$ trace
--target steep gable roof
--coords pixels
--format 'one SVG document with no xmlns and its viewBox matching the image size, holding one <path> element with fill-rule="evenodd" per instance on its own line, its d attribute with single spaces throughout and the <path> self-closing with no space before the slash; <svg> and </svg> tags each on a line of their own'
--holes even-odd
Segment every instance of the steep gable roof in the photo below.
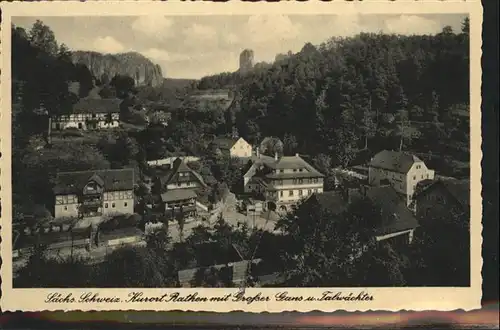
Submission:
<svg viewBox="0 0 500 330">
<path fill-rule="evenodd" d="M 190 168 L 183 159 L 177 158 L 173 163 L 172 167 L 167 172 L 165 176 L 161 180 L 163 185 L 173 182 L 187 182 L 192 181 L 192 177 L 193 178 L 198 181 L 201 185 L 206 186 L 204 181 L 200 174 Z M 191 174 L 187 177 L 181 177 L 177 174 L 181 172 L 187 173 Z"/>
<path fill-rule="evenodd" d="M 378 168 L 400 173 L 406 174 L 408 172 L 415 162 L 422 162 L 419 158 L 411 154 L 404 152 L 384 150 L 375 155 L 371 160 L 369 164 L 370 167 Z"/>
<path fill-rule="evenodd" d="M 381 187 L 371 187 L 366 190 L 366 197 L 371 200 L 374 205 L 380 207 L 382 214 L 382 224 L 376 229 L 377 235 L 384 235 L 417 228 L 419 224 L 417 220 L 408 208 L 405 203 L 397 193 L 391 186 L 383 186 Z"/>
<path fill-rule="evenodd" d="M 79 194 L 87 183 L 92 180 L 96 180 L 100 179 L 103 184 L 104 191 L 112 191 L 133 190 L 134 186 L 134 169 L 116 169 L 110 170 L 81 171 L 69 172 L 59 172 L 56 177 L 56 182 L 53 190 L 56 195 L 75 194 Z"/>
</svg>

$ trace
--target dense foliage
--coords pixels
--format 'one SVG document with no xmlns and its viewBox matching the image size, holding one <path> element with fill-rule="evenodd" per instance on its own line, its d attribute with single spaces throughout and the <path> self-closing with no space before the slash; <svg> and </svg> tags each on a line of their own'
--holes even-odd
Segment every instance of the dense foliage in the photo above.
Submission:
<svg viewBox="0 0 500 330">
<path fill-rule="evenodd" d="M 454 32 L 448 26 L 438 35 L 408 36 L 377 34 L 363 34 L 350 38 L 335 38 L 317 47 L 307 43 L 300 52 L 265 69 L 257 69 L 243 77 L 236 74 L 223 74 L 204 78 L 199 82 L 198 88 L 214 88 L 236 85 L 240 96 L 239 104 L 235 110 L 235 123 L 241 135 L 254 143 L 266 136 L 276 136 L 284 140 L 292 138 L 296 143 L 296 147 L 290 150 L 312 155 L 323 153 L 332 157 L 335 165 L 347 165 L 356 159 L 358 152 L 367 149 L 370 155 L 383 149 L 399 149 L 408 150 L 427 157 L 438 156 L 430 161 L 452 175 L 456 161 L 468 162 L 469 152 L 468 142 L 469 138 L 468 120 L 469 104 L 469 49 L 468 20 L 464 20 L 462 31 Z"/>
</svg>

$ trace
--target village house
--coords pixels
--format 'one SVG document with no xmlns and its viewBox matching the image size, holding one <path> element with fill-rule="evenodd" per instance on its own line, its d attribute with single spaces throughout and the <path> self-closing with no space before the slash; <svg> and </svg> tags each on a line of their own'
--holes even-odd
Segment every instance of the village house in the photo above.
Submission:
<svg viewBox="0 0 500 330">
<path fill-rule="evenodd" d="M 178 158 L 170 165 L 165 165 L 155 168 L 156 173 L 153 191 L 154 196 L 150 199 L 154 201 L 148 206 L 153 210 L 161 210 L 161 213 L 169 219 L 175 218 L 181 215 L 184 217 L 191 217 L 197 215 L 197 198 L 196 189 L 203 188 L 207 186 L 201 176 L 195 171 L 190 168 L 183 159 Z"/>
<path fill-rule="evenodd" d="M 51 127 L 52 130 L 62 130 L 70 128 L 74 128 L 82 130 L 90 130 L 110 128 L 117 128 L 120 124 L 120 106 L 121 100 L 117 99 L 109 99 L 93 98 L 87 97 L 79 100 L 73 107 L 72 113 L 59 116 L 52 118 Z"/>
<path fill-rule="evenodd" d="M 278 157 L 277 153 L 274 158 L 257 153 L 251 166 L 244 176 L 244 191 L 258 196 L 263 196 L 267 202 L 266 208 L 273 209 L 283 212 L 289 210 L 291 206 L 295 205 L 301 200 L 315 193 L 321 193 L 323 190 L 323 179 L 324 175 L 317 170 L 298 155 Z"/>
<path fill-rule="evenodd" d="M 205 187 L 207 187 L 200 174 L 190 168 L 183 159 L 178 158 L 169 165 L 160 166 L 155 168 L 155 184 L 160 186 L 159 192 L 178 189 L 195 189 Z"/>
<path fill-rule="evenodd" d="M 411 244 L 413 240 L 415 230 L 419 227 L 418 221 L 392 186 L 386 185 L 377 187 L 363 186 L 356 188 L 349 188 L 342 191 L 330 191 L 322 193 L 314 194 L 304 203 L 315 203 L 321 207 L 328 210 L 334 214 L 339 215 L 347 209 L 349 204 L 359 199 L 366 198 L 377 207 L 381 209 L 381 222 L 376 226 L 374 234 L 377 241 L 388 241 L 401 245 Z"/>
<path fill-rule="evenodd" d="M 247 141 L 240 137 L 218 137 L 214 139 L 213 144 L 215 145 L 216 149 L 219 154 L 226 155 L 233 158 L 250 158 L 252 155 L 252 145 L 247 142 Z"/>
<path fill-rule="evenodd" d="M 134 173 L 133 169 L 116 169 L 114 170 L 80 171 L 76 172 L 61 172 L 57 174 L 56 181 L 53 191 L 55 196 L 55 203 L 54 218 L 71 218 L 92 217 L 105 215 L 126 214 L 134 214 Z"/>
<path fill-rule="evenodd" d="M 431 221 L 447 218 L 451 216 L 463 216 L 469 220 L 470 208 L 470 182 L 458 180 L 438 180 L 434 181 L 428 180 L 420 182 L 417 186 L 417 191 L 415 195 L 415 204 L 416 214 L 420 222 L 425 224 Z"/>
<path fill-rule="evenodd" d="M 433 180 L 435 175 L 434 170 L 430 170 L 422 160 L 415 156 L 405 152 L 384 150 L 376 154 L 369 163 L 368 176 L 368 183 L 373 186 L 378 186 L 382 184 L 387 180 L 396 191 L 405 198 L 407 206 L 411 205 L 417 184 L 421 181 L 426 180 Z"/>
<path fill-rule="evenodd" d="M 196 216 L 197 212 L 196 203 L 197 198 L 197 194 L 193 190 L 187 189 L 175 189 L 173 190 L 168 190 L 161 194 L 161 200 L 164 205 L 164 213 L 167 219 L 175 219 L 179 217 L 189 218 Z"/>
</svg>

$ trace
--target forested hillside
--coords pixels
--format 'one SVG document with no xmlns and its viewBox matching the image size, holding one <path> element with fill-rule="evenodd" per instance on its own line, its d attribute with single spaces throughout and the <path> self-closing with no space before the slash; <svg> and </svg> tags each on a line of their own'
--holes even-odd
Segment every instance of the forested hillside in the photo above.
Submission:
<svg viewBox="0 0 500 330">
<path fill-rule="evenodd" d="M 464 20 L 461 32 L 445 27 L 440 34 L 429 36 L 409 36 L 378 34 L 363 34 L 350 38 L 334 38 L 317 47 L 307 43 L 300 52 L 275 64 L 270 69 L 257 69 L 241 77 L 237 73 L 212 76 L 201 79 L 197 87 L 203 89 L 236 86 L 242 100 L 233 117 L 240 134 L 254 142 L 258 141 L 264 136 L 277 136 L 297 144 L 297 151 L 308 154 L 326 153 L 332 156 L 337 165 L 347 165 L 363 154 L 357 152 L 367 150 L 368 156 L 382 149 L 401 149 L 426 154 L 431 153 L 440 157 L 431 159 L 432 164 L 453 175 L 455 161 L 468 162 L 469 149 L 468 145 L 469 137 L 468 115 L 469 111 L 469 47 L 468 20 Z"/>
</svg>

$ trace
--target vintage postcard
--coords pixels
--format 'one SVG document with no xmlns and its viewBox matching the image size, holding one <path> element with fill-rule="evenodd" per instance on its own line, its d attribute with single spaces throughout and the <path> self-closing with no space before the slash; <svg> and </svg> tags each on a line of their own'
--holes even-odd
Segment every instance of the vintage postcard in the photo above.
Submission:
<svg viewBox="0 0 500 330">
<path fill-rule="evenodd" d="M 80 310 L 162 310 L 278 312 L 285 311 L 447 310 L 480 308 L 481 288 L 481 35 L 482 9 L 479 1 L 405 1 L 244 3 L 178 2 L 71 2 L 1 3 L 1 67 L 1 307 L 2 311 Z"/>
</svg>

